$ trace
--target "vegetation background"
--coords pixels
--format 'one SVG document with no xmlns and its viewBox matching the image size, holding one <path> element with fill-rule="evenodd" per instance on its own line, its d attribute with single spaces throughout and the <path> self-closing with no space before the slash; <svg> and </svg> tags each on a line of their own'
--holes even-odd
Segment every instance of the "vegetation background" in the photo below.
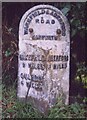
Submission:
<svg viewBox="0 0 87 120">
<path fill-rule="evenodd" d="M 87 9 L 86 7 L 86 3 L 76 3 L 72 2 L 62 3 L 61 2 L 57 3 L 53 2 L 47 3 L 37 3 L 32 2 L 30 3 L 22 2 L 17 3 L 13 2 L 7 3 L 7 2 L 2 4 L 2 58 L 2 76 L 3 98 L 2 102 L 3 108 L 3 118 L 26 118 L 39 117 L 43 118 L 44 116 L 39 113 L 38 112 L 38 111 L 29 104 L 20 103 L 17 99 L 16 93 L 17 88 L 17 84 L 18 78 L 17 79 L 18 69 L 18 44 L 19 38 L 18 40 L 19 24 L 21 19 L 23 15 L 27 10 L 36 5 L 43 4 L 47 4 L 52 5 L 56 7 L 61 10 L 66 17 L 67 17 L 70 24 L 70 31 L 71 49 L 70 78 L 70 105 L 66 106 L 61 103 L 61 100 L 49 111 L 48 118 L 59 118 L 72 117 L 70 118 L 77 117 L 87 117 L 87 111 L 86 113 L 87 107 L 87 80 L 87 64 L 86 39 L 86 35 L 87 29 L 86 24 L 87 26 L 86 13 Z"/>
</svg>

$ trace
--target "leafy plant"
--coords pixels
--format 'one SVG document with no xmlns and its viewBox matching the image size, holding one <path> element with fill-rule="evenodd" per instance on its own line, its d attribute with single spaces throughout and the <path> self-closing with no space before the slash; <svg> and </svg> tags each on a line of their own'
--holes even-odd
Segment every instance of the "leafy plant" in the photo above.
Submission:
<svg viewBox="0 0 87 120">
<path fill-rule="evenodd" d="M 77 67 L 76 78 L 75 78 L 78 82 L 82 82 L 85 89 L 86 87 L 87 89 L 87 67 L 86 67 L 84 62 L 82 63 L 77 63 Z"/>
<path fill-rule="evenodd" d="M 16 89 L 14 87 L 8 88 L 6 88 L 3 84 L 3 93 L 2 106 L 3 110 L 2 108 L 2 118 L 41 118 L 42 117 L 36 109 L 32 107 L 32 105 L 28 103 L 22 102 L 19 101 L 16 96 Z"/>
<path fill-rule="evenodd" d="M 75 103 L 70 105 L 66 105 L 62 104 L 61 107 L 59 103 L 58 103 L 52 108 L 51 108 L 49 113 L 48 118 L 85 118 L 85 114 L 87 114 L 87 113 L 83 104 Z"/>
<path fill-rule="evenodd" d="M 2 72 L 4 84 L 8 85 L 6 86 L 3 86 L 3 99 L 2 103 L 3 109 L 3 118 L 31 118 L 37 117 L 41 118 L 44 116 L 41 116 L 35 108 L 34 108 L 29 104 L 22 103 L 17 100 L 16 94 L 16 90 L 13 86 L 12 88 L 12 83 L 15 83 L 17 80 L 17 69 L 18 64 L 17 60 L 18 52 L 18 27 L 19 21 L 26 10 L 34 6 L 36 4 L 32 3 L 30 4 L 24 3 L 5 3 L 4 2 L 2 11 L 3 13 L 2 21 L 3 23 L 2 39 L 2 43 L 3 67 L 2 65 L 3 69 Z M 85 7 L 86 7 L 85 3 L 60 3 L 62 2 L 56 3 L 54 1 L 53 6 L 54 6 L 60 9 L 66 17 L 67 17 L 70 24 L 71 38 L 72 45 L 71 45 L 72 50 L 74 50 L 77 57 L 78 48 L 77 50 L 76 47 L 73 49 L 72 44 L 74 47 L 76 44 L 76 39 L 77 41 L 80 45 L 81 44 L 83 43 L 85 38 L 85 34 L 87 30 L 86 24 L 87 22 L 85 18 L 86 16 L 86 12 Z M 49 114 L 47 117 L 50 118 L 81 118 L 85 117 L 85 113 L 87 117 L 87 107 L 84 108 L 84 105 L 82 104 L 77 103 L 67 106 L 63 104 L 62 104 L 61 100 L 58 100 L 57 104 L 52 108 L 50 109 Z M 87 69 L 85 65 L 79 63 L 78 65 L 78 59 L 75 64 L 76 64 L 77 62 L 77 67 L 76 79 L 78 82 L 82 82 L 84 87 L 87 88 Z M 87 98 L 85 97 L 83 101 L 83 103 L 87 102 Z M 81 42 L 79 39 L 77 40 L 78 36 L 81 38 Z M 11 86 L 11 88 L 5 88 L 8 86 Z M 76 36 L 77 36 L 77 38 L 73 38 Z M 85 60 L 86 59 L 82 60 L 85 61 Z M 13 9 L 12 11 L 10 10 Z M 10 17 L 9 15 L 10 13 Z M 73 55 L 73 51 L 72 52 Z"/>
<path fill-rule="evenodd" d="M 61 10 L 65 16 L 67 16 L 68 19 L 71 27 L 70 26 L 71 30 L 71 37 L 73 37 L 79 33 L 80 33 L 80 35 L 83 39 L 85 36 L 85 31 L 87 30 L 86 23 L 85 19 L 86 15 L 85 11 L 86 5 L 85 3 L 65 3 L 62 9 Z"/>
<path fill-rule="evenodd" d="M 16 4 L 8 3 L 3 3 L 3 7 L 2 12 L 3 12 L 2 21 L 3 26 L 2 27 L 3 31 L 2 32 L 2 45 L 3 65 L 3 71 L 2 69 L 3 79 L 4 83 L 8 85 L 12 84 L 12 82 L 14 82 L 17 77 L 18 61 L 17 62 L 18 52 L 18 34 L 19 22 L 21 18 L 21 17 L 24 13 L 27 10 L 35 5 L 39 4 L 37 3 L 33 3 L 29 4 L 25 3 L 14 3 Z M 81 40 L 81 44 L 82 43 L 84 38 L 85 38 L 85 33 L 87 30 L 85 16 L 86 15 L 85 10 L 86 6 L 85 3 L 75 3 L 65 2 L 63 3 L 59 2 L 53 3 L 47 3 L 45 4 L 50 4 L 60 9 L 66 17 L 67 17 L 70 24 L 71 38 L 71 43 L 73 43 L 73 47 L 76 44 L 76 40 L 72 38 L 80 36 Z M 13 9 L 13 11 L 11 11 L 11 6 Z M 76 48 L 76 53 L 78 52 Z M 78 42 L 80 42 L 79 39 Z M 73 50 L 72 53 L 73 55 Z M 9 15 L 10 13 L 10 17 Z M 71 48 L 73 49 L 75 48 Z"/>
<path fill-rule="evenodd" d="M 3 108 L 2 111 L 2 118 L 46 118 L 44 117 L 49 118 L 85 118 L 87 116 L 87 112 L 86 110 L 87 108 L 85 104 L 80 104 L 76 102 L 76 103 L 69 105 L 67 105 L 63 104 L 62 99 L 63 98 L 58 98 L 58 100 L 56 104 L 51 108 L 50 108 L 48 116 L 44 116 L 39 113 L 37 109 L 33 107 L 30 103 L 26 103 L 21 101 L 21 102 L 17 99 L 16 92 L 16 88 L 15 90 L 14 86 L 10 88 L 6 88 L 4 84 L 3 87 L 3 92 L 2 107 Z M 87 99 L 86 97 L 84 100 L 84 103 Z"/>
</svg>

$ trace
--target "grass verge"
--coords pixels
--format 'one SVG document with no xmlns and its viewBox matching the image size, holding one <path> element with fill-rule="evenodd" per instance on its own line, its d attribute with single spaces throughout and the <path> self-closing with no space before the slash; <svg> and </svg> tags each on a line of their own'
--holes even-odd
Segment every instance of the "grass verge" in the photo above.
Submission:
<svg viewBox="0 0 87 120">
<path fill-rule="evenodd" d="M 20 102 L 17 98 L 16 93 L 16 89 L 13 87 L 6 88 L 3 84 L 2 91 L 3 96 L 2 99 L 2 118 L 44 118 L 44 116 L 40 114 L 37 110 L 38 109 L 33 108 L 31 104 L 27 103 Z M 87 116 L 87 109 L 86 104 L 85 106 L 82 102 L 82 104 L 76 103 L 69 105 L 64 105 L 61 101 L 61 99 L 58 99 L 58 101 L 56 105 L 49 110 L 49 114 L 48 114 L 47 118 L 86 118 Z"/>
</svg>

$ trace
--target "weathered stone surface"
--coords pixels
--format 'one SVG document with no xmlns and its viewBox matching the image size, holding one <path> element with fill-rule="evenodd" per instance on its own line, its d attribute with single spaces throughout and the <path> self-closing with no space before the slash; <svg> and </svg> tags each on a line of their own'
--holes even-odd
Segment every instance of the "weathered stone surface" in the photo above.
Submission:
<svg viewBox="0 0 87 120">
<path fill-rule="evenodd" d="M 49 5 L 39 5 L 32 8 L 25 13 L 22 18 L 20 23 L 19 30 L 19 61 L 18 80 L 19 78 L 18 85 L 18 96 L 20 99 L 25 98 L 25 99 L 31 97 L 31 98 L 36 100 L 38 102 L 34 102 L 37 106 L 40 111 L 44 113 L 45 113 L 48 108 L 53 106 L 60 95 L 63 94 L 65 104 L 68 104 L 69 90 L 69 72 L 70 52 L 70 46 L 69 29 L 69 25 L 66 18 L 61 12 L 61 11 L 54 7 Z"/>
</svg>

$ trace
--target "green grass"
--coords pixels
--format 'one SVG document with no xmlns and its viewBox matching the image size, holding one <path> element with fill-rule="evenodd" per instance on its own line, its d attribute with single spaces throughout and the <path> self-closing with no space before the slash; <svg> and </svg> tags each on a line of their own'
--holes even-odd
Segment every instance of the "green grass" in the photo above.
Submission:
<svg viewBox="0 0 87 120">
<path fill-rule="evenodd" d="M 46 116 L 45 117 L 38 112 L 37 109 L 33 108 L 31 104 L 22 102 L 21 103 L 18 99 L 17 101 L 16 90 L 14 87 L 8 88 L 7 88 L 4 86 L 2 87 L 3 91 L 3 96 L 2 107 L 3 105 L 2 114 L 2 118 L 45 118 Z M 62 103 L 60 98 L 57 103 L 54 107 L 49 110 L 49 114 L 48 114 L 47 118 L 85 118 L 87 116 L 86 107 L 84 104 L 75 103 L 70 105 L 67 105 L 67 106 Z"/>
<path fill-rule="evenodd" d="M 83 104 L 75 103 L 67 106 L 63 104 L 58 103 L 52 108 L 51 109 L 49 113 L 49 116 L 47 117 L 52 118 L 85 118 L 86 113 L 87 115 L 85 108 L 85 106 Z"/>
<path fill-rule="evenodd" d="M 42 117 L 35 108 L 32 107 L 31 104 L 27 103 L 25 104 L 24 102 L 20 102 L 17 98 L 16 94 L 16 90 L 13 86 L 13 88 L 10 88 L 6 89 L 4 85 L 3 90 L 3 98 L 2 105 L 3 103 L 2 117 L 5 118 L 42 118 Z"/>
</svg>

